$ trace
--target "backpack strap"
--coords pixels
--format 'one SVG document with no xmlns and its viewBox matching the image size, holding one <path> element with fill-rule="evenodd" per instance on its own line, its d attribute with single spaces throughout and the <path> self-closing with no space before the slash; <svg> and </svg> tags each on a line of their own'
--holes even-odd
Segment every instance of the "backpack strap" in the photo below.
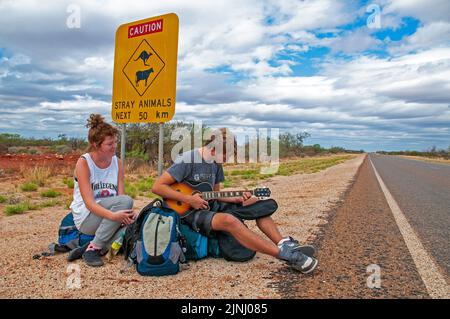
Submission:
<svg viewBox="0 0 450 319">
<path fill-rule="evenodd" d="M 162 207 L 163 202 L 160 198 L 156 198 L 142 209 L 135 222 L 128 227 L 125 233 L 124 241 L 123 245 L 124 253 L 124 259 L 129 263 L 135 263 L 135 258 L 134 254 L 135 244 L 138 238 L 141 225 L 147 214 L 153 207 Z"/>
</svg>

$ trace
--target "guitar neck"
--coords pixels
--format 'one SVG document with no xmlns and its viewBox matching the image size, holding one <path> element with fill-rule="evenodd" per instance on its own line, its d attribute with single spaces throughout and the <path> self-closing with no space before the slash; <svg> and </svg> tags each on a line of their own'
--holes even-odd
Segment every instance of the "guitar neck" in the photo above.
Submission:
<svg viewBox="0 0 450 319">
<path fill-rule="evenodd" d="M 251 195 L 255 194 L 253 190 L 245 190 L 243 191 L 216 191 L 202 192 L 202 197 L 206 200 L 218 199 L 223 198 L 238 197 L 243 196 L 243 194 L 247 192 L 253 194 Z"/>
</svg>

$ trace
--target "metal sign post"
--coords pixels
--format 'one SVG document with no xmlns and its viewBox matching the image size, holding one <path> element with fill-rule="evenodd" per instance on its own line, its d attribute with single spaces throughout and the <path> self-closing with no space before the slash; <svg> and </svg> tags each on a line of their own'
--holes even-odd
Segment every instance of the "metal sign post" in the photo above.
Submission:
<svg viewBox="0 0 450 319">
<path fill-rule="evenodd" d="M 125 153 L 126 135 L 126 123 L 124 123 L 122 124 L 121 141 L 121 151 L 120 156 L 121 154 L 121 159 L 123 167 L 125 167 Z"/>
<path fill-rule="evenodd" d="M 164 123 L 159 123 L 159 139 L 158 158 L 158 176 L 161 176 L 163 169 L 164 160 L 163 155 L 163 141 L 164 143 L 163 136 L 163 129 Z"/>
<path fill-rule="evenodd" d="M 124 24 L 119 27 L 116 32 L 111 118 L 115 123 L 160 123 L 158 173 L 162 174 L 163 162 L 163 123 L 171 120 L 175 114 L 176 92 L 177 58 L 179 25 L 179 20 L 177 14 L 172 13 Z M 123 128 L 121 151 L 121 159 L 125 160 L 125 124 Z"/>
</svg>

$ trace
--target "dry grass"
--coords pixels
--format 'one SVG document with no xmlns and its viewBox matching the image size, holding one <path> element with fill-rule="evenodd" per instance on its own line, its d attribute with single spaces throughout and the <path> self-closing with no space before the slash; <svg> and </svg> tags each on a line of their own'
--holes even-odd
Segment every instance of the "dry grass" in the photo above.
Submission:
<svg viewBox="0 0 450 319">
<path fill-rule="evenodd" d="M 450 159 L 438 158 L 433 158 L 417 156 L 413 156 L 401 155 L 399 156 L 402 157 L 412 159 L 425 161 L 437 163 L 446 164 L 450 164 Z"/>
<path fill-rule="evenodd" d="M 36 184 L 41 187 L 44 186 L 47 182 L 50 176 L 52 176 L 56 175 L 54 171 L 49 167 L 45 166 L 39 166 L 35 167 L 21 167 L 20 170 L 21 175 L 24 177 L 26 182 L 28 183 L 32 183 Z"/>
<path fill-rule="evenodd" d="M 153 177 L 157 176 L 157 171 L 144 161 L 136 159 L 126 159 L 125 161 L 125 165 L 124 170 L 127 177 L 130 176 L 135 176 L 135 175 L 143 177 Z"/>
</svg>

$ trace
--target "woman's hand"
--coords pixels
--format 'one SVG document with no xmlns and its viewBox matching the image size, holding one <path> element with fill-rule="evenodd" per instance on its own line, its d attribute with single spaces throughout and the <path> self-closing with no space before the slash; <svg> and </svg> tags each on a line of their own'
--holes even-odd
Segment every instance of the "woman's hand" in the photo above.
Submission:
<svg viewBox="0 0 450 319">
<path fill-rule="evenodd" d="M 123 225 L 128 225 L 133 223 L 134 222 L 134 218 L 133 210 L 131 209 L 129 210 L 121 210 L 114 212 L 113 213 L 112 220 L 118 222 L 119 222 Z"/>
<path fill-rule="evenodd" d="M 132 217 L 133 221 L 136 221 L 140 213 L 141 212 L 137 211 L 132 214 L 133 216 Z"/>
</svg>

